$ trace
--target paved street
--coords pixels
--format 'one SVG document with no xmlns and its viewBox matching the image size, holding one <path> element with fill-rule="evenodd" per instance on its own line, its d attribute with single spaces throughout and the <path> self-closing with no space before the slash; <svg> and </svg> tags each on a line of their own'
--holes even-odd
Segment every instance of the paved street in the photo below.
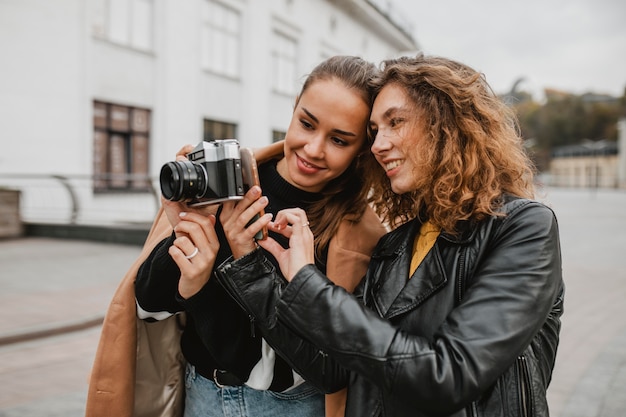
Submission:
<svg viewBox="0 0 626 417">
<path fill-rule="evenodd" d="M 560 226 L 563 258 L 563 267 L 566 286 L 565 312 L 557 361 L 553 382 L 548 392 L 552 415 L 558 417 L 621 417 L 626 415 L 626 208 L 626 191 L 551 190 L 546 199 L 556 211 Z"/>
<path fill-rule="evenodd" d="M 88 377 L 99 338 L 99 326 L 93 324 L 100 322 L 116 287 L 125 272 L 140 252 L 140 247 L 102 243 L 40 238 L 27 238 L 16 240 L 0 240 L 0 417 L 83 417 Z M 53 336 L 29 340 L 30 336 L 57 334 Z M 72 329 L 84 329 L 72 332 L 64 332 Z"/>
<path fill-rule="evenodd" d="M 99 322 L 118 282 L 139 252 L 139 247 L 101 243 L 35 238 L 0 240 L 0 417 L 78 417 L 83 415 L 88 376 L 99 335 Z M 542 199 L 554 208 L 559 220 L 563 253 L 563 268 L 567 286 L 565 313 L 555 373 L 548 393 L 552 417 L 624 417 L 626 411 L 626 276 L 626 192 L 581 190 L 551 189 Z"/>
</svg>

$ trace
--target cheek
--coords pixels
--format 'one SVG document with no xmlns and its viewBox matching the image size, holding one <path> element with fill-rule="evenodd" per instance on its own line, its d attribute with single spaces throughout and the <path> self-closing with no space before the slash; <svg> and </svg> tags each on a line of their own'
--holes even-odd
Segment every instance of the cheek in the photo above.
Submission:
<svg viewBox="0 0 626 417">
<path fill-rule="evenodd" d="M 336 176 L 341 175 L 349 167 L 356 156 L 358 152 L 340 151 L 332 150 L 328 152 L 327 161 L 328 165 L 336 172 Z"/>
<path fill-rule="evenodd" d="M 300 123 L 297 119 L 292 119 L 292 120 L 286 132 L 285 141 L 288 147 L 299 147 L 303 141 L 306 141 L 305 133 Z"/>
</svg>

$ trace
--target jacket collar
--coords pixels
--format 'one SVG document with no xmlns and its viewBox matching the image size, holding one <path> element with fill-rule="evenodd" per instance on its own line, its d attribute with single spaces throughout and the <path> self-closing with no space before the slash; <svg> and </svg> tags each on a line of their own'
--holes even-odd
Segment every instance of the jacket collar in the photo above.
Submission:
<svg viewBox="0 0 626 417">
<path fill-rule="evenodd" d="M 430 252 L 429 252 L 420 265 L 395 298 L 386 312 L 386 317 L 393 317 L 407 312 L 416 308 L 448 282 L 437 243 Z M 402 262 L 408 266 L 410 263 L 410 257 Z M 408 268 L 404 276 L 408 276 Z"/>
<path fill-rule="evenodd" d="M 384 271 L 376 271 L 374 278 L 376 282 L 372 283 L 371 290 L 372 299 L 379 313 L 388 318 L 404 313 L 415 308 L 448 282 L 437 242 L 409 280 L 407 281 L 414 238 L 421 224 L 418 220 L 413 220 L 401 226 L 385 238 L 382 247 L 373 257 L 381 260 L 387 257 Z"/>
<path fill-rule="evenodd" d="M 377 249 L 376 255 L 381 257 L 398 256 L 404 252 L 411 251 L 414 238 L 422 223 L 418 218 L 414 218 L 398 227 L 384 237 L 384 244 L 380 245 Z M 467 220 L 465 221 L 459 221 L 456 228 L 459 233 L 453 234 L 442 232 L 440 237 L 453 244 L 464 244 L 474 239 L 478 229 L 478 223 Z"/>
<path fill-rule="evenodd" d="M 404 313 L 417 307 L 447 283 L 449 279 L 447 275 L 441 250 L 448 245 L 465 245 L 474 240 L 479 232 L 481 223 L 473 221 L 459 221 L 456 228 L 457 234 L 441 233 L 433 248 L 424 259 L 411 278 L 407 281 L 412 253 L 414 239 L 422 223 L 416 218 L 400 226 L 381 239 L 380 243 L 372 259 L 385 262 L 385 270 L 375 271 L 372 277 L 373 281 L 370 291 L 371 298 L 381 314 L 388 318 Z M 501 210 L 509 213 L 513 206 L 524 204 L 524 200 L 508 195 L 503 195 L 503 206 Z"/>
</svg>

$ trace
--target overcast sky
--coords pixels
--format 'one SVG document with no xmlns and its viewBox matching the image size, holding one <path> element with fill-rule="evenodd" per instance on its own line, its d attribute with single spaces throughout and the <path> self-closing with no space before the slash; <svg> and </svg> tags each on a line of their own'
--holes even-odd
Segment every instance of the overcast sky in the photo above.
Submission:
<svg viewBox="0 0 626 417">
<path fill-rule="evenodd" d="M 603 93 L 621 96 L 626 86 L 626 0 L 392 0 L 398 9 L 406 11 L 403 15 L 413 23 L 414 37 L 423 51 L 428 54 L 440 55 L 458 60 L 484 73 L 497 94 L 509 91 L 517 79 L 524 78 L 519 89 L 537 93 L 550 88 L 581 94 L 587 92 Z"/>
</svg>

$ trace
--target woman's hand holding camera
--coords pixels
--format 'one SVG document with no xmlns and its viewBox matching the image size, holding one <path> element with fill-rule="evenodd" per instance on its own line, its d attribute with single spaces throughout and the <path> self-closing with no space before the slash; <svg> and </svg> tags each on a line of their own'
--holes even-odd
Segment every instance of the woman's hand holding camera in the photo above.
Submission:
<svg viewBox="0 0 626 417">
<path fill-rule="evenodd" d="M 216 220 L 214 215 L 207 215 L 191 212 L 180 212 L 180 220 L 174 229 L 176 238 L 169 250 L 169 254 L 178 266 L 181 272 L 178 289 L 180 294 L 183 298 L 188 298 L 196 294 L 208 281 L 212 272 L 220 245 L 214 227 Z"/>
<path fill-rule="evenodd" d="M 265 214 L 254 221 L 253 220 L 258 214 L 264 210 L 268 203 L 267 197 L 261 195 L 261 190 L 259 186 L 254 186 L 245 194 L 243 199 L 237 202 L 224 202 L 220 216 L 220 220 L 231 249 L 234 258 L 237 259 L 255 250 L 257 245 L 254 237 L 270 223 L 272 216 L 270 213 Z"/>
<path fill-rule="evenodd" d="M 216 214 L 218 206 L 216 205 L 193 207 L 188 206 L 184 201 L 175 201 L 169 200 L 161 196 L 161 203 L 164 209 L 166 215 L 172 227 L 175 228 L 180 220 L 180 213 L 185 212 L 192 212 L 207 216 Z M 188 144 L 182 147 L 176 154 L 176 161 L 180 161 L 187 160 L 187 154 L 193 150 L 195 146 Z"/>
<path fill-rule="evenodd" d="M 218 205 L 212 205 L 196 207 L 190 207 L 185 202 L 177 201 L 172 201 L 162 197 L 161 202 L 167 217 L 174 230 L 176 238 L 168 252 L 181 271 L 178 291 L 183 298 L 188 298 L 196 294 L 208 281 L 213 268 L 220 245 L 214 227 Z M 185 145 L 176 154 L 176 161 L 186 160 L 188 153 L 194 149 L 194 145 Z"/>
</svg>

